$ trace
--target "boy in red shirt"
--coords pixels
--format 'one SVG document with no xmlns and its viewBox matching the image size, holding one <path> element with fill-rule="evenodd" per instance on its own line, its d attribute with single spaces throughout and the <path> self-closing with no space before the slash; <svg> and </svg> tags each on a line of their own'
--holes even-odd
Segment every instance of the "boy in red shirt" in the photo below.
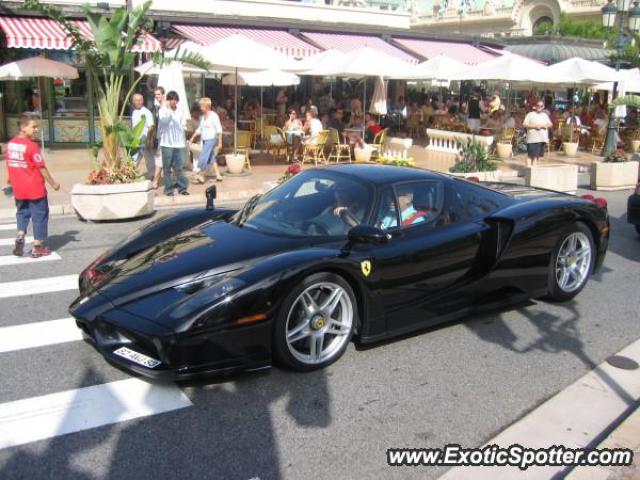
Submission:
<svg viewBox="0 0 640 480">
<path fill-rule="evenodd" d="M 17 256 L 22 256 L 24 251 L 25 236 L 30 219 L 33 223 L 34 239 L 31 256 L 35 258 L 45 256 L 51 253 L 45 244 L 48 234 L 48 221 L 49 211 L 45 181 L 55 190 L 59 190 L 60 185 L 54 181 L 45 165 L 44 159 L 37 143 L 32 140 L 37 138 L 38 128 L 37 122 L 31 114 L 23 113 L 19 119 L 20 134 L 8 142 L 5 156 L 8 182 L 13 188 L 17 211 L 17 234 L 13 254 Z"/>
</svg>

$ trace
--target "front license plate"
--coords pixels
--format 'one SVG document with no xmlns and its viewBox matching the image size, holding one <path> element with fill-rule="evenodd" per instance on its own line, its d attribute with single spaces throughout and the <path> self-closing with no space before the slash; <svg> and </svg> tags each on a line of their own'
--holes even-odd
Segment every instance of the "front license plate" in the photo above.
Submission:
<svg viewBox="0 0 640 480">
<path fill-rule="evenodd" d="M 154 368 L 160 364 L 160 361 L 135 351 L 129 349 L 125 347 L 122 347 L 112 352 L 116 355 L 120 356 L 129 360 L 133 362 L 148 368 Z"/>
</svg>

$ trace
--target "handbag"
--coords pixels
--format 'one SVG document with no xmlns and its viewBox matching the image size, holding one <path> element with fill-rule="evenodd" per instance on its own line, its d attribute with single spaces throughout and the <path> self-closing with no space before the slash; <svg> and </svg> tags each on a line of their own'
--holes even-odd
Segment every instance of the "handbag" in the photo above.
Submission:
<svg viewBox="0 0 640 480">
<path fill-rule="evenodd" d="M 280 134 L 276 133 L 272 133 L 270 136 L 270 143 L 273 145 L 280 145 L 284 143 L 282 138 Z"/>
</svg>

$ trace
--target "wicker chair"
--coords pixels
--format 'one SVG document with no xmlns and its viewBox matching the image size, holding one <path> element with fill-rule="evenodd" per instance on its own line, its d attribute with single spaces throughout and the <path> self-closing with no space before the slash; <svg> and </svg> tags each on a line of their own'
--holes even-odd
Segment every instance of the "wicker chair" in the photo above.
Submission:
<svg viewBox="0 0 640 480">
<path fill-rule="evenodd" d="M 606 136 L 606 131 L 600 131 L 599 129 L 593 137 L 591 148 L 591 153 L 594 154 L 600 154 L 600 153 L 604 147 L 605 140 Z"/>
<path fill-rule="evenodd" d="M 251 170 L 250 157 L 252 142 L 252 131 L 238 130 L 237 133 L 237 146 L 236 148 L 237 152 L 245 155 L 245 164 L 246 168 L 250 171 Z"/>
<path fill-rule="evenodd" d="M 376 134 L 370 146 L 373 147 L 372 154 L 372 158 L 379 158 L 384 147 L 389 129 L 385 128 Z"/>
<path fill-rule="evenodd" d="M 329 135 L 329 130 L 321 130 L 318 134 L 314 142 L 308 141 L 304 144 L 304 148 L 302 158 L 302 164 L 307 160 L 313 160 L 315 166 L 317 166 L 318 162 L 326 163 L 327 159 L 324 152 Z"/>
<path fill-rule="evenodd" d="M 282 155 L 286 157 L 288 153 L 288 147 L 284 131 L 276 126 L 272 125 L 264 125 L 264 140 L 267 154 L 272 156 L 275 165 L 278 156 Z"/>
<path fill-rule="evenodd" d="M 334 158 L 337 164 L 343 159 L 348 160 L 346 161 L 351 162 L 351 145 L 348 143 L 345 144 L 340 142 L 340 138 L 338 130 L 334 128 L 329 128 L 331 144 L 331 151 L 328 157 L 328 163 Z"/>
</svg>

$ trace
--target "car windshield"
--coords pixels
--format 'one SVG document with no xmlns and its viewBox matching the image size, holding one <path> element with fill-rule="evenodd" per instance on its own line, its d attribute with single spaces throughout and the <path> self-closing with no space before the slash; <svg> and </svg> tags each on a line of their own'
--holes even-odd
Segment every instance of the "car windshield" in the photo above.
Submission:
<svg viewBox="0 0 640 480">
<path fill-rule="evenodd" d="M 281 185 L 262 196 L 254 197 L 231 219 L 231 223 L 244 227 L 252 228 L 269 233 L 281 234 L 291 236 L 312 236 L 316 237 L 343 236 L 354 226 L 366 222 L 372 199 L 371 189 L 365 184 L 342 175 L 320 170 L 310 170 L 296 175 Z"/>
</svg>

